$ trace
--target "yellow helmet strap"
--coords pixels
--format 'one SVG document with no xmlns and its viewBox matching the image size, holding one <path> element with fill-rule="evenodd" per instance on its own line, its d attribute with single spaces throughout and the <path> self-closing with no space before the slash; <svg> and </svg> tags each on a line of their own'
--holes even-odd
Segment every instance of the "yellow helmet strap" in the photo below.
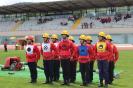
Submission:
<svg viewBox="0 0 133 88">
<path fill-rule="evenodd" d="M 82 39 L 79 39 L 84 41 L 82 42 L 86 42 L 86 40 Z"/>
<path fill-rule="evenodd" d="M 67 39 L 69 36 L 70 35 L 62 34 L 62 38 L 65 39 Z M 65 35 L 65 36 L 64 37 L 64 35 Z"/>
<path fill-rule="evenodd" d="M 114 40 L 110 39 L 106 39 L 109 40 L 110 42 Z"/>
<path fill-rule="evenodd" d="M 86 40 L 87 43 L 90 44 L 92 43 L 92 40 Z"/>
<path fill-rule="evenodd" d="M 59 40 L 55 38 L 51 38 L 53 42 L 55 42 Z"/>
<path fill-rule="evenodd" d="M 56 38 L 52 38 L 50 39 L 59 40 Z"/>
<path fill-rule="evenodd" d="M 45 42 L 49 42 L 49 38 L 47 37 L 43 37 L 44 41 Z"/>
<path fill-rule="evenodd" d="M 60 34 L 62 35 L 66 35 L 68 37 L 70 36 L 66 34 Z"/>
<path fill-rule="evenodd" d="M 81 42 L 81 45 L 85 45 L 86 44 L 86 40 L 83 40 L 83 42 Z"/>
<path fill-rule="evenodd" d="M 76 42 L 74 40 L 70 40 L 74 43 Z"/>
<path fill-rule="evenodd" d="M 99 36 L 98 34 L 98 37 L 102 37 L 104 41 L 106 38 L 103 36 Z"/>
</svg>

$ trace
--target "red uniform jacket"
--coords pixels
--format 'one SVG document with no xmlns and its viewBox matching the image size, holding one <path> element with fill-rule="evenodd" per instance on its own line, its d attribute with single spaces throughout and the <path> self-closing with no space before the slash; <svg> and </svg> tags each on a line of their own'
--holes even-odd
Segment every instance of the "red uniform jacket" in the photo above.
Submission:
<svg viewBox="0 0 133 88">
<path fill-rule="evenodd" d="M 76 50 L 78 46 L 75 44 L 74 45 L 73 56 L 72 54 L 73 58 L 72 57 L 71 61 L 77 61 L 78 59 L 78 55 L 76 54 Z"/>
<path fill-rule="evenodd" d="M 100 42 L 100 41 L 96 43 L 94 47 L 95 52 L 95 56 L 97 60 L 108 60 L 108 62 L 111 56 L 112 52 L 111 44 L 105 41 Z"/>
<path fill-rule="evenodd" d="M 55 51 L 53 52 L 57 52 L 56 46 L 52 43 L 48 42 L 50 43 L 42 43 L 41 48 L 41 53 L 43 57 L 43 60 L 53 60 L 54 56 L 53 58 L 53 53 L 51 52 Z"/>
<path fill-rule="evenodd" d="M 79 45 L 76 50 L 77 52 L 78 59 L 79 63 L 86 63 L 90 61 L 90 57 L 91 59 L 93 55 L 93 51 L 92 48 L 88 45 L 85 46 L 89 49 L 87 49 L 88 53 L 89 54 L 85 56 L 81 56 L 79 53 L 79 46 L 82 46 L 80 45 Z"/>
<path fill-rule="evenodd" d="M 110 59 L 110 61 L 114 61 L 116 64 L 116 60 L 117 61 L 119 57 L 119 53 L 116 46 L 115 45 L 111 43 L 111 48 L 112 46 L 113 53 Z"/>
<path fill-rule="evenodd" d="M 56 48 L 56 52 L 54 49 L 52 52 L 54 61 L 55 60 L 59 60 L 58 50 L 57 47 L 58 49 L 58 44 L 60 43 L 57 42 L 55 43 L 54 44 Z"/>
<path fill-rule="evenodd" d="M 32 44 L 30 45 L 26 45 L 25 49 L 26 51 L 26 56 L 27 62 L 37 62 L 40 58 L 40 52 L 37 46 Z"/>
<path fill-rule="evenodd" d="M 71 41 L 67 39 L 68 40 L 63 40 L 59 42 L 58 49 L 60 59 L 70 59 L 72 56 L 74 52 L 75 47 L 74 46 L 74 45 Z"/>
<path fill-rule="evenodd" d="M 90 44 L 87 44 L 92 48 L 93 54 L 90 59 L 91 61 L 95 61 L 95 49 L 94 45 Z"/>
</svg>

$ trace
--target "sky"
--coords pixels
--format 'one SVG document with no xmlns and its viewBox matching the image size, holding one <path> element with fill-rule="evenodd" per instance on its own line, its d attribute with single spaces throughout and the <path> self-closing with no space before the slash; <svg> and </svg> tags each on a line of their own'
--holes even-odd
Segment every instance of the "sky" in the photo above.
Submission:
<svg viewBox="0 0 133 88">
<path fill-rule="evenodd" d="M 61 0 L 0 0 L 0 6 L 9 5 L 22 2 L 36 2 L 34 3 L 39 2 L 46 2 L 59 1 L 63 1 Z"/>
</svg>

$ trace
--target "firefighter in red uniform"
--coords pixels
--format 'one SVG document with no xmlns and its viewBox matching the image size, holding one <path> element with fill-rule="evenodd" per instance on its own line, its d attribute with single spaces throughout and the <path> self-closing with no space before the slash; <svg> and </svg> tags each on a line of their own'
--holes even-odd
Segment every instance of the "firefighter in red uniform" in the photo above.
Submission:
<svg viewBox="0 0 133 88">
<path fill-rule="evenodd" d="M 32 36 L 26 36 L 25 39 L 26 37 L 27 44 L 25 48 L 26 52 L 26 57 L 28 64 L 29 69 L 30 71 L 31 79 L 30 83 L 36 83 L 37 81 L 37 63 L 40 58 L 40 54 L 39 50 L 37 46 L 33 44 L 34 42 L 34 37 Z"/>
<path fill-rule="evenodd" d="M 55 81 L 59 81 L 60 73 L 60 62 L 59 57 L 57 53 L 59 51 L 56 52 L 54 51 L 52 52 L 54 57 L 53 62 L 53 80 Z M 52 42 L 52 44 L 53 42 L 56 47 L 57 49 L 58 43 L 58 35 L 54 34 L 51 36 Z"/>
<path fill-rule="evenodd" d="M 62 39 L 59 43 L 58 47 L 59 57 L 61 60 L 61 65 L 63 73 L 63 77 L 64 83 L 61 85 L 69 85 L 70 81 L 69 83 L 70 73 L 70 59 L 72 59 L 72 56 L 74 51 L 74 47 L 73 43 L 69 40 L 68 39 L 69 35 L 68 31 L 64 30 L 61 34 L 62 35 Z"/>
<path fill-rule="evenodd" d="M 43 59 L 44 71 L 46 78 L 46 82 L 42 84 L 53 84 L 52 80 L 53 82 L 53 56 L 52 51 L 56 52 L 56 48 L 54 44 L 49 41 L 50 37 L 49 39 L 49 34 L 45 33 L 44 33 L 42 37 L 44 38 L 42 39 L 44 39 L 42 44 L 41 47 L 41 52 Z"/>
<path fill-rule="evenodd" d="M 113 77 L 114 73 L 115 63 L 116 63 L 119 57 L 119 54 L 117 48 L 112 42 L 112 38 L 109 34 L 108 36 L 107 34 L 106 39 L 111 45 L 113 51 L 113 55 L 112 53 L 109 63 L 109 84 L 112 84 L 113 80 L 113 79 L 114 75 Z"/>
<path fill-rule="evenodd" d="M 73 55 L 73 57 L 70 61 L 70 81 L 71 83 L 75 83 L 76 79 L 76 74 L 77 60 L 77 55 L 75 55 L 77 54 Z M 69 40 L 73 42 L 74 43 L 75 43 L 74 38 L 73 36 L 69 36 Z M 76 44 L 74 44 L 75 48 L 76 50 Z"/>
<path fill-rule="evenodd" d="M 91 46 L 93 51 L 93 55 L 91 59 L 90 57 L 90 61 L 89 66 L 90 67 L 89 74 L 89 83 L 92 83 L 93 79 L 93 70 L 94 66 L 95 58 L 94 45 L 92 43 L 92 37 L 90 36 L 86 36 L 86 43 L 90 46 Z"/>
<path fill-rule="evenodd" d="M 109 57 L 112 52 L 111 46 L 110 43 L 106 42 L 106 36 L 104 32 L 100 32 L 98 35 L 98 37 L 99 41 L 95 44 L 95 50 L 96 58 L 98 62 L 99 75 L 100 85 L 97 87 L 103 87 L 103 80 L 105 80 L 105 88 L 108 88 L 109 78 L 109 74 L 108 69 L 109 63 L 108 63 L 110 58 Z"/>
<path fill-rule="evenodd" d="M 91 47 L 87 45 L 86 40 L 86 36 L 85 35 L 81 35 L 79 39 L 80 39 L 80 45 L 78 46 L 76 50 L 77 50 L 78 59 L 80 66 L 80 70 L 83 83 L 81 86 L 87 86 L 88 85 L 89 73 L 89 69 L 90 69 L 88 65 L 91 57 L 92 57 L 93 53 L 93 51 Z"/>
</svg>

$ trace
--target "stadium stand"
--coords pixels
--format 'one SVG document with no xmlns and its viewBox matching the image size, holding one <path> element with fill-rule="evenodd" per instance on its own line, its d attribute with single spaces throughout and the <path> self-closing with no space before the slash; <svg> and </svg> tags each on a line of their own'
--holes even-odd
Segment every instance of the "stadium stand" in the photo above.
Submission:
<svg viewBox="0 0 133 88">
<path fill-rule="evenodd" d="M 98 16 L 98 18 L 94 17 L 95 18 L 86 17 L 82 18 L 81 23 L 78 27 L 78 29 L 86 29 L 91 28 L 91 23 L 93 26 L 93 28 L 122 28 L 133 27 L 133 18 L 132 17 L 125 20 L 124 19 L 124 15 L 122 19 L 116 22 L 114 18 L 116 16 L 103 16 L 99 18 Z"/>
<path fill-rule="evenodd" d="M 12 21 L 9 21 L 5 22 L 0 22 L 0 31 L 3 32 L 7 32 L 11 31 L 11 27 L 12 29 L 14 25 L 15 26 L 16 23 Z"/>
<path fill-rule="evenodd" d="M 52 21 L 48 21 L 45 23 L 38 24 L 38 20 L 36 19 L 27 20 L 22 22 L 20 21 L 15 23 L 14 21 L 2 22 L 0 22 L 0 28 L 1 26 L 0 30 L 1 32 L 5 31 L 3 32 L 12 31 L 41 31 L 41 30 L 43 31 L 47 29 L 49 30 L 50 29 L 65 29 L 63 28 L 70 29 L 88 29 L 92 28 L 90 27 L 92 24 L 93 28 L 129 28 L 133 27 L 133 18 L 129 18 L 125 20 L 124 19 L 123 17 L 120 21 L 116 22 L 113 17 L 115 16 L 111 16 L 110 19 L 112 20 L 108 23 L 106 22 L 102 23 L 100 19 L 101 18 L 97 19 L 96 17 L 92 18 L 88 17 L 83 17 L 79 20 L 76 22 L 75 20 L 75 24 L 73 21 L 68 21 L 68 19 L 67 18 L 63 18 L 53 19 Z M 101 19 L 105 18 L 109 18 L 107 16 L 103 16 Z M 67 25 L 63 25 L 64 22 Z"/>
<path fill-rule="evenodd" d="M 26 21 L 16 30 L 19 31 L 39 31 L 47 29 L 62 29 L 67 28 L 65 29 L 70 29 L 71 25 L 72 27 L 73 22 L 69 21 L 67 21 L 69 20 L 65 18 L 62 18 L 58 19 L 54 19 L 51 21 L 45 22 L 47 23 L 37 24 L 37 20 L 32 20 Z M 60 22 L 65 22 L 64 21 L 69 23 L 65 26 L 60 24 L 62 23 Z"/>
</svg>

